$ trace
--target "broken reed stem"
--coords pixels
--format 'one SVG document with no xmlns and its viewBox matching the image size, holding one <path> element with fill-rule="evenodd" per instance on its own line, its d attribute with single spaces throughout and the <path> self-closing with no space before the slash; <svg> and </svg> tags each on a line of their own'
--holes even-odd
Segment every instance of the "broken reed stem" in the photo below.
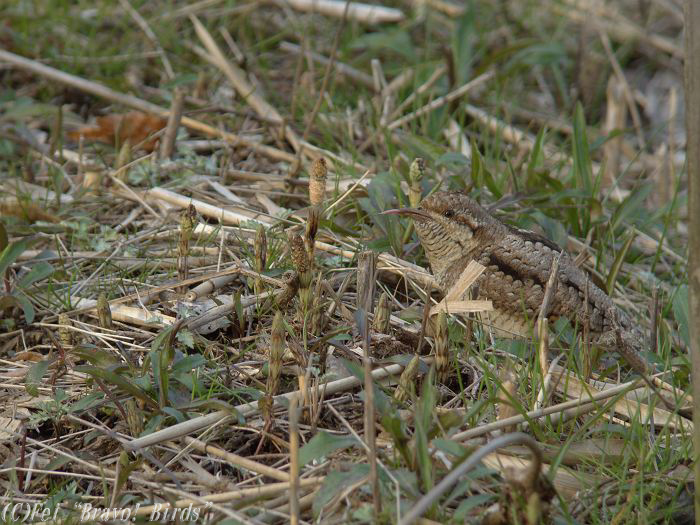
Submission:
<svg viewBox="0 0 700 525">
<path fill-rule="evenodd" d="M 586 275 L 586 284 L 584 292 L 584 315 L 582 340 L 583 356 L 583 378 L 587 381 L 590 379 L 595 362 L 590 343 L 590 323 L 589 300 L 589 282 L 588 275 Z"/>
<path fill-rule="evenodd" d="M 164 135 L 161 144 L 159 159 L 163 160 L 172 158 L 175 148 L 175 144 L 179 127 L 181 121 L 184 104 L 184 93 L 181 89 L 176 88 L 173 93 L 172 102 Z"/>
<path fill-rule="evenodd" d="M 257 273 L 262 274 L 266 268 L 267 256 L 267 238 L 265 228 L 262 224 L 259 224 L 256 233 L 254 245 L 255 268 Z M 263 292 L 263 282 L 260 277 L 256 277 L 254 283 L 254 292 L 257 296 Z"/>
<path fill-rule="evenodd" d="M 547 363 L 548 345 L 547 318 L 551 306 L 552 298 L 556 292 L 559 266 L 563 251 L 559 253 L 552 263 L 549 277 L 546 284 L 542 304 L 538 316 L 537 323 L 537 327 L 539 343 L 539 356 L 541 376 L 544 389 L 544 380 L 547 374 L 548 367 Z"/>
<path fill-rule="evenodd" d="M 298 525 L 300 521 L 299 488 L 299 419 L 298 400 L 297 396 L 292 396 L 289 405 L 289 436 L 290 458 L 290 476 L 289 495 L 290 521 L 291 525 Z"/>
<path fill-rule="evenodd" d="M 547 358 L 549 349 L 548 344 L 548 319 L 545 317 L 538 320 L 537 326 L 538 336 L 538 355 L 540 363 L 540 369 L 542 376 L 542 383 L 543 395 L 547 397 L 545 381 L 548 369 L 548 362 Z"/>
<path fill-rule="evenodd" d="M 400 118 L 390 123 L 387 127 L 388 130 L 394 130 L 407 123 L 425 114 L 433 111 L 461 97 L 473 89 L 482 85 L 495 76 L 495 71 L 491 70 L 482 74 L 456 89 L 447 94 L 432 101 L 419 109 Z"/>
<path fill-rule="evenodd" d="M 369 351 L 369 326 L 367 322 L 366 312 L 361 309 L 355 313 L 364 316 L 364 322 L 359 323 L 363 333 L 362 341 L 363 351 L 364 381 L 365 402 L 364 405 L 364 421 L 365 439 L 368 449 L 368 459 L 370 466 L 370 481 L 372 489 L 374 517 L 376 522 L 378 522 L 382 504 L 380 495 L 376 440 L 375 415 L 374 393 L 371 361 Z"/>
<path fill-rule="evenodd" d="M 376 285 L 377 261 L 377 253 L 373 251 L 365 250 L 358 255 L 357 280 L 357 308 L 362 309 L 367 313 L 371 314 L 374 310 L 374 296 Z"/>
<path fill-rule="evenodd" d="M 145 112 L 161 116 L 167 115 L 168 110 L 132 95 L 120 93 L 100 84 L 67 73 L 13 53 L 0 49 L 0 59 L 22 69 L 72 87 L 80 91 L 89 93 L 95 96 Z M 255 140 L 224 131 L 204 123 L 188 117 L 184 117 L 180 120 L 187 128 L 212 136 L 219 137 L 238 147 L 245 147 L 275 160 L 292 163 L 296 158 L 294 155 L 260 143 Z"/>
<path fill-rule="evenodd" d="M 115 178 L 122 182 L 126 182 L 129 171 L 129 166 L 132 160 L 132 150 L 130 141 L 128 137 L 120 147 L 118 154 L 115 160 L 114 168 L 115 170 Z M 120 134 L 119 127 L 121 127 L 123 119 L 119 121 L 119 125 L 115 133 L 119 138 Z"/>
<path fill-rule="evenodd" d="M 290 477 L 287 473 L 277 469 L 224 450 L 220 448 L 191 437 L 187 436 L 183 438 L 187 445 L 192 447 L 201 452 L 224 460 L 235 467 L 266 476 L 281 482 L 286 482 L 290 481 Z"/>
</svg>

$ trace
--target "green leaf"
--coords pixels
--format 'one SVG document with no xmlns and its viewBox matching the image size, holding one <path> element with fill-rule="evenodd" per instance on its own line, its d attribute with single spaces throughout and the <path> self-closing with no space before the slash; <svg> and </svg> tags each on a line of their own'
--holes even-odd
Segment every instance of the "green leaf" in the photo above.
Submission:
<svg viewBox="0 0 700 525">
<path fill-rule="evenodd" d="M 401 419 L 396 410 L 388 411 L 381 416 L 381 424 L 384 430 L 389 434 L 393 441 L 393 445 L 402 456 L 406 464 L 410 465 L 413 461 L 411 451 L 408 446 L 410 439 L 407 431 L 405 422 Z"/>
<path fill-rule="evenodd" d="M 351 48 L 356 49 L 360 49 L 365 48 L 371 50 L 380 50 L 384 54 L 387 50 L 391 50 L 401 55 L 411 63 L 415 61 L 416 57 L 416 53 L 409 34 L 404 28 L 385 28 L 384 30 L 365 34 L 357 38 L 351 43 Z"/>
<path fill-rule="evenodd" d="M 27 238 L 10 244 L 0 253 L 0 276 L 3 276 L 8 267 L 15 262 L 19 255 L 25 251 L 31 244 L 35 240 Z"/>
<path fill-rule="evenodd" d="M 526 171 L 526 185 L 529 187 L 533 187 L 539 183 L 539 175 L 536 170 L 542 165 L 543 159 L 543 145 L 546 134 L 545 128 L 541 128 L 537 135 L 533 148 L 530 155 Z"/>
<path fill-rule="evenodd" d="M 125 451 L 121 451 L 119 458 L 119 463 L 120 467 L 118 470 L 119 473 L 117 479 L 116 486 L 114 489 L 118 494 L 129 479 L 131 473 L 142 466 L 143 459 L 139 458 L 133 461 L 129 461 L 129 454 Z"/>
<path fill-rule="evenodd" d="M 8 240 L 8 236 L 3 222 L 0 222 L 0 252 L 2 252 L 7 246 L 9 241 Z"/>
<path fill-rule="evenodd" d="M 185 357 L 173 364 L 172 369 L 172 373 L 188 372 L 205 364 L 207 360 L 200 354 L 193 354 Z"/>
<path fill-rule="evenodd" d="M 151 344 L 151 350 L 154 352 L 158 352 L 160 348 L 170 333 L 170 326 L 159 333 L 156 337 Z"/>
<path fill-rule="evenodd" d="M 232 405 L 222 400 L 215 398 L 210 398 L 208 399 L 201 399 L 182 405 L 183 404 L 177 406 L 178 410 L 187 411 L 202 408 L 207 408 L 216 411 L 226 411 L 233 417 L 234 417 L 238 424 L 245 425 L 245 417 Z M 259 390 L 254 392 L 259 394 Z"/>
<path fill-rule="evenodd" d="M 562 44 L 554 42 L 537 42 L 524 48 L 514 53 L 512 57 L 508 62 L 506 67 L 510 68 L 517 67 L 527 67 L 528 69 L 535 65 L 546 66 L 550 66 L 560 64 L 564 65 L 569 61 L 566 48 Z"/>
<path fill-rule="evenodd" d="M 653 184 L 643 184 L 634 189 L 626 199 L 617 207 L 610 220 L 610 227 L 613 231 L 617 229 L 625 219 L 632 215 L 639 217 L 649 218 L 649 215 L 644 204 L 647 198 L 650 194 L 653 188 Z"/>
<path fill-rule="evenodd" d="M 606 282 L 606 290 L 608 295 L 612 295 L 615 283 L 621 267 L 628 252 L 635 238 L 635 233 L 633 229 L 627 234 L 627 238 L 622 247 L 616 255 Z"/>
<path fill-rule="evenodd" d="M 105 368 L 116 365 L 121 362 L 114 354 L 98 347 L 94 345 L 82 344 L 71 350 L 71 354 L 95 366 Z"/>
<path fill-rule="evenodd" d="M 441 438 L 437 438 L 432 441 L 433 446 L 438 450 L 456 457 L 460 458 L 464 456 L 469 452 L 469 448 L 459 443 L 452 440 Z"/>
<path fill-rule="evenodd" d="M 477 40 L 477 30 L 482 26 L 476 23 L 477 17 L 477 13 L 473 3 L 469 2 L 464 12 L 457 21 L 455 29 L 452 32 L 452 49 L 454 56 L 454 60 L 456 80 L 456 84 L 460 85 L 466 82 L 472 74 L 472 68 L 475 58 L 475 54 L 474 45 Z"/>
<path fill-rule="evenodd" d="M 177 423 L 180 423 L 186 420 L 184 415 L 181 411 L 176 409 L 172 407 L 167 406 L 162 408 L 162 411 L 175 419 Z"/>
<path fill-rule="evenodd" d="M 33 397 L 39 396 L 38 386 L 42 384 L 42 379 L 51 363 L 56 359 L 53 358 L 47 358 L 32 365 L 29 370 L 25 378 L 25 387 L 27 392 Z"/>
<path fill-rule="evenodd" d="M 675 320 L 678 324 L 679 333 L 681 338 L 686 345 L 690 345 L 689 330 L 689 313 L 688 290 L 688 285 L 684 285 L 679 288 L 674 297 L 672 306 Z"/>
<path fill-rule="evenodd" d="M 476 140 L 472 137 L 471 142 L 471 179 L 473 184 L 478 188 L 483 186 L 484 173 L 483 160 L 476 144 Z"/>
<path fill-rule="evenodd" d="M 579 101 L 575 110 L 572 149 L 573 147 L 573 163 L 574 173 L 581 188 L 585 190 L 588 196 L 592 196 L 593 184 L 592 165 L 590 155 L 589 145 L 587 137 L 585 116 L 583 108 Z"/>
<path fill-rule="evenodd" d="M 68 411 L 72 413 L 75 412 L 81 412 L 89 409 L 95 406 L 103 401 L 105 397 L 105 393 L 101 392 L 93 392 L 83 397 L 74 403 L 70 405 Z"/>
<path fill-rule="evenodd" d="M 168 368 L 174 356 L 170 343 L 170 337 L 173 327 L 164 328 L 154 340 L 151 346 L 151 350 L 154 377 L 159 387 L 159 396 L 160 408 L 164 407 L 168 404 L 169 372 Z"/>
<path fill-rule="evenodd" d="M 351 435 L 339 435 L 326 432 L 320 431 L 305 445 L 299 451 L 299 458 L 300 466 L 304 466 L 311 461 L 330 454 L 335 451 L 357 445 L 357 439 Z"/>
<path fill-rule="evenodd" d="M 470 162 L 468 158 L 461 153 L 453 152 L 449 152 L 442 155 L 436 159 L 435 164 L 436 167 L 453 165 L 460 166 L 469 166 Z"/>
<path fill-rule="evenodd" d="M 340 493 L 345 489 L 353 486 L 365 479 L 367 479 L 369 474 L 369 465 L 365 464 L 359 464 L 347 471 L 340 472 L 335 471 L 328 474 L 314 497 L 312 506 L 314 517 L 318 517 L 323 509 Z"/>
<path fill-rule="evenodd" d="M 183 329 L 177 332 L 176 338 L 179 342 L 186 346 L 187 348 L 192 349 L 194 348 L 194 338 L 192 332 L 186 329 Z"/>
<path fill-rule="evenodd" d="M 13 295 L 14 298 L 20 306 L 24 314 L 25 318 L 27 324 L 31 324 L 34 320 L 35 312 L 34 308 L 30 301 L 25 297 L 18 294 Z"/>
<path fill-rule="evenodd" d="M 154 408 L 158 408 L 157 403 L 143 390 L 131 381 L 126 379 L 121 375 L 107 369 L 85 365 L 75 367 L 76 371 L 82 372 L 104 381 L 117 387 L 129 394 L 142 400 Z"/>
<path fill-rule="evenodd" d="M 17 287 L 24 289 L 41 280 L 49 276 L 53 273 L 54 269 L 52 265 L 45 261 L 43 261 L 34 265 L 29 271 L 17 281 Z"/>
<path fill-rule="evenodd" d="M 467 515 L 472 509 L 485 506 L 489 503 L 497 499 L 497 494 L 476 494 L 465 499 L 460 503 L 453 516 L 453 521 L 460 523 L 465 523 L 471 521 L 467 519 L 471 517 Z"/>
</svg>

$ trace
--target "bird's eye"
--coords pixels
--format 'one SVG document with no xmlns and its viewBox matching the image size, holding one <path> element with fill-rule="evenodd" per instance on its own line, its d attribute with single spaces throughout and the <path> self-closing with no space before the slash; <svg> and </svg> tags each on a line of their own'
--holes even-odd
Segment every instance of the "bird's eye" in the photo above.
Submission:
<svg viewBox="0 0 700 525">
<path fill-rule="evenodd" d="M 454 216 L 454 212 L 450 209 L 447 210 L 443 212 L 443 216 L 448 219 L 453 217 Z"/>
</svg>

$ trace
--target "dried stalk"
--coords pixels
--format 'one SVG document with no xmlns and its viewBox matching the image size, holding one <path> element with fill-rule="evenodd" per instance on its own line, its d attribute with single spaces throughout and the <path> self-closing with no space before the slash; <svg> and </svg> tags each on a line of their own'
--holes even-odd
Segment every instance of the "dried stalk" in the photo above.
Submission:
<svg viewBox="0 0 700 525">
<path fill-rule="evenodd" d="M 262 273 L 266 270 L 267 256 L 267 238 L 265 228 L 262 224 L 259 224 L 256 233 L 254 244 L 255 268 L 258 273 Z M 254 283 L 254 290 L 255 294 L 261 294 L 263 291 L 263 280 L 257 276 Z"/>
<path fill-rule="evenodd" d="M 172 158 L 175 148 L 175 144 L 177 136 L 177 132 L 181 122 L 182 115 L 184 104 L 184 92 L 180 89 L 175 89 L 173 93 L 173 98 L 164 135 L 161 143 L 160 156 L 161 160 Z"/>
<path fill-rule="evenodd" d="M 297 396 L 293 396 L 290 400 L 289 409 L 289 435 L 290 477 L 289 494 L 290 516 L 290 523 L 293 525 L 298 525 L 300 521 L 299 490 L 299 475 L 300 471 L 299 458 L 299 413 Z"/>
</svg>

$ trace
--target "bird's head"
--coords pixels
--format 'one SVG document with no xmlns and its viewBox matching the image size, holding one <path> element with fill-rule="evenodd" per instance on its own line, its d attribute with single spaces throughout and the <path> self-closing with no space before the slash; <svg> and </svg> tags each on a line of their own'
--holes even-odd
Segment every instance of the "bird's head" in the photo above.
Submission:
<svg viewBox="0 0 700 525">
<path fill-rule="evenodd" d="M 422 201 L 417 208 L 405 208 L 390 210 L 383 213 L 400 215 L 411 217 L 434 274 L 438 281 L 443 281 L 444 275 L 458 260 L 462 260 L 483 242 L 485 233 L 491 229 L 486 227 L 497 222 L 477 203 L 464 193 L 443 191 L 433 194 Z"/>
</svg>

